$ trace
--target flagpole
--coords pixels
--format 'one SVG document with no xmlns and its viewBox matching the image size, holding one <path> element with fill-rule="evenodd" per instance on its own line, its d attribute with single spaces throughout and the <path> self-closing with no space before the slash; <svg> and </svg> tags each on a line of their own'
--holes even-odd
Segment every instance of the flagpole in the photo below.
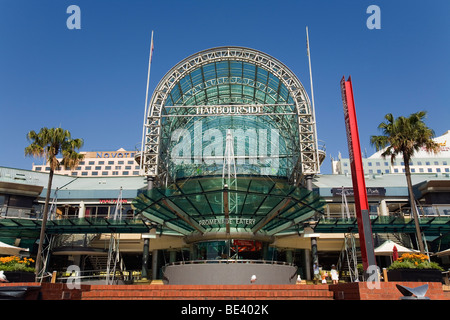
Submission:
<svg viewBox="0 0 450 320">
<path fill-rule="evenodd" d="M 146 91 L 145 106 L 144 110 L 143 129 L 141 145 L 140 169 L 142 173 L 143 171 L 143 167 L 144 147 L 144 142 L 146 131 L 146 125 L 148 114 L 147 116 L 148 109 L 147 111 L 148 105 L 148 98 L 149 82 L 150 76 L 151 64 L 153 52 L 153 31 L 152 29 L 151 40 L 149 58 L 148 69 L 147 84 Z"/>
<path fill-rule="evenodd" d="M 317 130 L 316 124 L 315 109 L 314 93 L 313 86 L 312 72 L 311 61 L 310 53 L 309 40 L 308 26 L 306 26 L 307 47 L 307 52 L 309 64 L 310 81 L 311 91 L 311 95 L 312 109 L 311 111 L 313 122 L 316 143 L 316 154 L 317 168 L 317 172 L 319 172 L 320 168 L 318 152 Z"/>
</svg>

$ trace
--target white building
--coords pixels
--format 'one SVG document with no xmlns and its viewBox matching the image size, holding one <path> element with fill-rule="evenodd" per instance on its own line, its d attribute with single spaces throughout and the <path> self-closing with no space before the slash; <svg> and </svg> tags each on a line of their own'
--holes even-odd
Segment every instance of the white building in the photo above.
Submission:
<svg viewBox="0 0 450 320">
<path fill-rule="evenodd" d="M 84 160 L 80 162 L 78 166 L 72 170 L 67 170 L 62 166 L 54 172 L 61 175 L 80 176 L 139 176 L 139 165 L 135 160 L 136 151 L 127 151 L 121 148 L 116 151 L 105 151 L 79 152 L 85 155 Z M 40 165 L 34 163 L 31 171 L 49 172 L 50 168 L 48 163 Z"/>
<path fill-rule="evenodd" d="M 431 173 L 441 174 L 442 173 L 450 174 L 450 130 L 441 136 L 434 138 L 434 139 L 440 146 L 440 152 L 436 154 L 427 152 L 424 148 L 417 152 L 415 154 L 411 161 L 410 166 L 412 174 Z M 363 158 L 364 174 L 380 174 L 403 173 L 405 169 L 402 157 L 397 157 L 394 163 L 392 165 L 390 157 L 383 158 L 381 155 L 384 150 L 381 150 L 366 158 Z M 332 159 L 332 174 L 351 174 L 350 161 L 348 158 L 342 158 L 340 154 L 337 160 Z"/>
</svg>

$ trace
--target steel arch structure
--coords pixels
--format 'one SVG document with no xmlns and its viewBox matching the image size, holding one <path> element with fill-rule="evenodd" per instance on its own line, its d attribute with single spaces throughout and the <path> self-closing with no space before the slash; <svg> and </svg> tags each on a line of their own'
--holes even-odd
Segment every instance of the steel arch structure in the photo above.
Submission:
<svg viewBox="0 0 450 320">
<path fill-rule="evenodd" d="M 295 150 L 298 154 L 289 178 L 291 183 L 299 184 L 305 176 L 313 175 L 320 172 L 317 136 L 315 125 L 315 116 L 305 89 L 293 72 L 282 63 L 269 55 L 257 50 L 241 47 L 218 47 L 198 52 L 186 58 L 173 67 L 161 80 L 155 89 L 147 109 L 147 113 L 144 125 L 144 140 L 142 156 L 142 167 L 144 176 L 157 181 L 166 173 L 167 169 L 161 158 L 164 121 L 164 117 L 169 115 L 177 107 L 181 110 L 184 105 L 194 109 L 200 105 L 246 105 L 261 105 L 265 108 L 261 115 L 278 121 L 283 120 L 285 124 L 283 132 L 287 134 L 295 132 Z M 278 89 L 269 87 L 269 75 L 266 84 L 256 81 L 256 74 L 254 79 L 244 78 L 244 69 L 241 76 L 232 76 L 230 70 L 226 76 L 218 76 L 217 69 L 215 79 L 205 79 L 203 67 L 211 64 L 228 63 L 229 69 L 231 63 L 237 62 L 255 66 L 255 68 L 267 71 L 270 76 L 278 79 Z M 207 89 L 220 84 L 237 84 L 243 86 L 250 87 L 263 92 L 277 102 L 280 92 L 280 86 L 287 90 L 285 103 L 270 105 L 264 100 L 242 94 L 239 99 L 231 95 L 225 98 L 218 95 L 207 100 L 198 98 L 200 92 L 204 92 L 203 96 L 207 96 Z M 200 69 L 202 78 L 198 84 L 194 85 L 191 77 L 191 85 L 188 90 L 183 91 L 181 86 L 185 86 L 187 76 Z M 292 106 L 290 114 L 295 115 L 295 124 L 285 120 L 286 111 L 279 112 L 267 111 L 272 107 L 279 110 L 284 106 L 288 110 L 288 105 Z M 182 113 L 177 115 L 186 118 L 191 115 L 186 107 Z M 182 95 L 177 100 L 173 98 L 173 92 L 178 92 Z M 290 130 L 289 126 L 295 126 L 294 130 Z"/>
</svg>

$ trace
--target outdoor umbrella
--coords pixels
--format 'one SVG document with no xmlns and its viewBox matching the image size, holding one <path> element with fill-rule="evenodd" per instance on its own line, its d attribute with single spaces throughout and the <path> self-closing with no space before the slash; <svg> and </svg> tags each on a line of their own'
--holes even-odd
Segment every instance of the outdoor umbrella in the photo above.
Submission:
<svg viewBox="0 0 450 320">
<path fill-rule="evenodd" d="M 418 253 L 419 251 L 412 249 L 404 247 L 390 240 L 387 240 L 382 244 L 378 247 L 374 249 L 374 251 L 375 255 L 380 256 L 392 256 L 394 251 L 394 246 L 395 246 L 397 250 L 397 254 L 410 253 Z"/>
<path fill-rule="evenodd" d="M 9 245 L 0 241 L 0 255 L 13 255 L 18 256 L 21 251 L 29 251 L 28 247 L 27 249 Z"/>
<path fill-rule="evenodd" d="M 450 255 L 450 249 L 447 249 L 436 253 L 435 255 L 439 257 L 446 256 Z"/>
</svg>

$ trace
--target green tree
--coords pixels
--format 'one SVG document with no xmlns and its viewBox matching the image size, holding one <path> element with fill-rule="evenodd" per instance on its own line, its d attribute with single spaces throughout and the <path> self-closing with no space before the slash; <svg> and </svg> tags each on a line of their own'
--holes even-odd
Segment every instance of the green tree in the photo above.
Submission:
<svg viewBox="0 0 450 320">
<path fill-rule="evenodd" d="M 30 143 L 25 149 L 25 155 L 41 158 L 45 158 L 50 168 L 45 202 L 40 233 L 39 244 L 35 268 L 37 282 L 40 270 L 41 272 L 41 260 L 42 250 L 45 234 L 52 183 L 54 171 L 61 166 L 72 169 L 84 158 L 83 154 L 77 153 L 77 150 L 83 146 L 83 139 L 72 139 L 69 131 L 61 128 L 49 128 L 43 127 L 37 134 L 34 130 L 27 133 L 27 138 Z"/>
<path fill-rule="evenodd" d="M 403 157 L 405 168 L 405 174 L 407 182 L 410 204 L 414 219 L 420 253 L 425 253 L 419 222 L 418 214 L 414 199 L 411 178 L 410 162 L 415 152 L 423 148 L 430 152 L 436 153 L 439 152 L 439 145 L 432 139 L 434 136 L 434 131 L 428 127 L 424 122 L 427 112 L 425 111 L 420 111 L 412 114 L 408 117 L 401 116 L 396 118 L 390 113 L 385 115 L 385 121 L 378 125 L 378 129 L 382 131 L 382 135 L 376 136 L 371 136 L 370 142 L 378 151 L 384 149 L 381 155 L 384 158 L 391 156 L 391 163 L 394 163 L 396 157 L 399 156 Z"/>
</svg>

